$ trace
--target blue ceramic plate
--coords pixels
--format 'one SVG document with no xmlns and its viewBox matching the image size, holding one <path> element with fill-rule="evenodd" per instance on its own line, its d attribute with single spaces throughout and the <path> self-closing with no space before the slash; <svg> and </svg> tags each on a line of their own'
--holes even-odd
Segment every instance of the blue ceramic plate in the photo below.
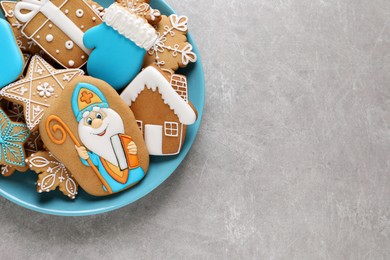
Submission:
<svg viewBox="0 0 390 260">
<path fill-rule="evenodd" d="M 16 173 L 13 177 L 5 178 L 0 177 L 0 195 L 19 205 L 32 210 L 48 214 L 67 216 L 81 216 L 97 214 L 111 211 L 123 207 L 132 203 L 143 197 L 160 185 L 172 174 L 184 159 L 191 147 L 196 137 L 200 124 L 203 112 L 205 87 L 203 69 L 198 50 L 191 36 L 189 34 L 189 41 L 194 46 L 194 50 L 199 58 L 196 64 L 191 65 L 181 72 L 188 77 L 189 91 L 190 100 L 195 106 L 199 113 L 199 120 L 193 125 L 188 128 L 187 137 L 181 153 L 177 156 L 160 158 L 152 158 L 149 171 L 142 183 L 131 189 L 116 195 L 102 198 L 92 197 L 81 190 L 77 199 L 72 201 L 63 196 L 60 191 L 55 191 L 45 194 L 38 194 L 35 189 L 36 174 L 32 172 L 22 173 Z M 162 0 L 152 0 L 151 5 L 155 8 L 159 9 L 162 13 L 168 15 L 175 12 Z M 105 7 L 108 7 L 114 0 L 96 0 Z"/>
</svg>

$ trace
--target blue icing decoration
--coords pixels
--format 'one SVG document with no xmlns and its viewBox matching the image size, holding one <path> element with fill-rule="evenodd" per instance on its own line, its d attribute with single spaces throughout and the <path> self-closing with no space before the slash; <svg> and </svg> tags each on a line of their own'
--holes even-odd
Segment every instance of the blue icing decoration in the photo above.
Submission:
<svg viewBox="0 0 390 260">
<path fill-rule="evenodd" d="M 22 74 L 24 65 L 24 59 L 22 54 L 16 42 L 14 35 L 10 26 L 5 20 L 0 18 L 0 80 L 0 89 L 13 82 L 17 80 L 20 75 Z"/>
<path fill-rule="evenodd" d="M 139 167 L 129 170 L 129 175 L 127 181 L 123 184 L 118 182 L 110 176 L 106 169 L 102 163 L 99 156 L 91 152 L 88 152 L 90 158 L 93 163 L 96 167 L 98 167 L 99 172 L 104 179 L 106 181 L 113 193 L 116 193 L 121 191 L 134 185 L 139 182 L 144 178 L 145 174 L 142 168 L 140 167 Z M 90 167 L 89 163 L 85 160 L 81 159 L 81 162 L 86 166 Z M 108 190 L 107 189 L 103 184 L 103 188 L 106 192 Z"/>
<path fill-rule="evenodd" d="M 30 134 L 30 132 L 26 125 L 24 124 L 12 122 L 2 109 L 0 109 L 0 140 L 0 160 L 4 163 L 9 164 L 15 166 L 25 166 L 25 151 L 23 147 L 24 142 L 26 141 Z"/>
<path fill-rule="evenodd" d="M 84 45 L 88 48 L 93 50 L 88 60 L 87 68 L 88 74 L 96 78 L 102 79 L 118 90 L 125 88 L 135 77 L 138 74 L 142 67 L 146 53 L 146 50 L 136 45 L 136 44 L 119 33 L 105 23 L 99 25 L 88 30 L 84 36 Z"/>
<path fill-rule="evenodd" d="M 87 111 L 91 112 L 94 106 L 95 107 L 108 108 L 109 106 L 107 101 L 103 93 L 95 86 L 88 83 L 84 83 L 80 82 L 82 83 L 78 83 L 72 95 L 72 109 L 77 121 L 79 122 L 83 117 L 83 113 L 87 112 Z M 96 103 L 92 103 L 88 106 L 84 108 L 80 109 L 79 104 L 80 106 L 79 94 L 82 89 L 86 89 L 91 91 L 93 95 L 97 95 L 98 97 L 102 102 Z"/>
</svg>

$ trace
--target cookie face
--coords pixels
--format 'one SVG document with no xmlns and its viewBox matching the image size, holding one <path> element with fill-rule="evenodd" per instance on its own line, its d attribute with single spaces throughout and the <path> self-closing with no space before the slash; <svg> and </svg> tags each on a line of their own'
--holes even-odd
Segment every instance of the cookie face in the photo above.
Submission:
<svg viewBox="0 0 390 260">
<path fill-rule="evenodd" d="M 179 67 L 182 68 L 186 67 L 190 62 L 196 62 L 197 58 L 196 54 L 193 52 L 193 48 L 191 44 L 187 42 L 187 38 L 186 35 L 188 31 L 188 18 L 184 16 L 171 15 L 170 17 L 162 16 L 161 22 L 155 27 L 159 35 L 158 39 L 153 46 L 148 52 L 148 54 L 145 59 L 144 67 L 155 64 L 162 69 L 170 70 L 172 72 L 176 71 Z"/>
<path fill-rule="evenodd" d="M 0 19 L 0 81 L 0 89 L 18 79 L 18 77 L 22 74 L 24 66 L 24 58 L 18 46 L 10 26 L 4 19 Z"/>
<path fill-rule="evenodd" d="M 193 106 L 188 102 L 186 77 L 179 75 L 173 75 L 167 79 L 162 71 L 155 66 L 149 66 L 140 73 L 122 93 L 121 97 L 134 113 L 139 127 L 143 134 L 148 150 L 151 155 L 161 156 L 174 155 L 179 153 L 184 142 L 186 134 L 186 126 L 194 123 L 197 119 L 197 113 Z"/>
<path fill-rule="evenodd" d="M 44 61 L 40 56 L 34 56 L 30 62 L 26 76 L 21 80 L 7 86 L 0 91 L 0 95 L 12 102 L 22 105 L 24 108 L 24 113 L 27 126 L 31 130 L 37 130 L 40 121 L 45 111 L 52 103 L 56 102 L 67 84 L 77 75 L 83 75 L 83 71 L 78 69 L 57 70 Z"/>
<path fill-rule="evenodd" d="M 89 77 L 81 76 L 74 79 L 65 89 L 57 102 L 52 105 L 46 112 L 40 124 L 40 133 L 46 147 L 67 167 L 81 187 L 90 194 L 97 196 L 104 196 L 119 192 L 135 185 L 142 180 L 147 171 L 149 163 L 149 157 L 147 149 L 132 112 L 122 101 L 120 97 L 112 87 L 103 81 Z"/>
<path fill-rule="evenodd" d="M 0 158 L 0 164 L 4 165 L 8 165 L 18 167 L 25 167 L 25 152 L 24 145 L 26 141 L 30 134 L 30 132 L 26 125 L 22 123 L 16 123 L 10 120 L 4 111 L 0 109 Z"/>
<path fill-rule="evenodd" d="M 84 46 L 83 41 L 84 33 L 89 29 L 100 24 L 102 22 L 98 13 L 84 0 L 73 1 L 69 0 L 35 1 L 23 0 L 16 4 L 14 14 L 17 20 L 24 25 L 21 31 L 26 38 L 32 40 L 54 60 L 66 68 L 78 68 L 84 65 L 87 61 L 90 50 Z"/>
<path fill-rule="evenodd" d="M 87 31 L 84 37 L 84 43 L 87 48 L 93 49 L 88 61 L 87 68 L 88 74 L 96 78 L 104 80 L 117 90 L 121 90 L 128 85 L 141 69 L 146 52 L 153 44 L 157 38 L 156 32 L 149 24 L 127 9 L 117 4 L 112 4 L 106 11 L 104 18 L 104 23 Z"/>
</svg>

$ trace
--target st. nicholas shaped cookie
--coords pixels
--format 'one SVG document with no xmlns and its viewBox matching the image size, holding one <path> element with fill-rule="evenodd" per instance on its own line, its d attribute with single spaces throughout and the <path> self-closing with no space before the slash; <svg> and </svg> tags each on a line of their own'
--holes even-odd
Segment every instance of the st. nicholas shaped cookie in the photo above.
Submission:
<svg viewBox="0 0 390 260">
<path fill-rule="evenodd" d="M 65 89 L 57 102 L 46 111 L 40 123 L 39 128 L 43 142 L 58 160 L 62 162 L 82 188 L 89 194 L 97 196 L 104 196 L 116 193 L 132 187 L 141 181 L 147 172 L 149 164 L 149 155 L 141 133 L 138 128 L 134 115 L 127 105 L 123 102 L 117 92 L 106 82 L 88 76 L 78 76 Z"/>
<path fill-rule="evenodd" d="M 27 126 L 32 131 L 37 130 L 40 121 L 46 109 L 50 107 L 50 105 L 57 101 L 62 92 L 68 83 L 76 76 L 84 74 L 82 70 L 76 69 L 55 70 L 55 69 L 39 56 L 34 56 L 30 62 L 26 76 L 21 80 L 4 87 L 0 92 L 1 96 L 10 101 L 18 104 L 23 105 L 25 118 Z"/>
</svg>

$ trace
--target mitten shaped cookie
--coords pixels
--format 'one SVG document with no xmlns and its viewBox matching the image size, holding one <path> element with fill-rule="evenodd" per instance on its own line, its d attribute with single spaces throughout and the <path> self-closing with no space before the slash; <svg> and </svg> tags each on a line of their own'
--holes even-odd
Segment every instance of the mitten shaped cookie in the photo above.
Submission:
<svg viewBox="0 0 390 260">
<path fill-rule="evenodd" d="M 117 4 L 112 4 L 106 11 L 104 18 L 104 23 L 87 31 L 84 36 L 84 43 L 86 47 L 93 50 L 90 55 L 87 66 L 88 74 L 96 78 L 104 80 L 117 90 L 120 90 L 126 87 L 138 73 L 142 67 L 146 51 L 150 49 L 154 44 L 157 38 L 156 30 L 144 20 L 129 10 Z"/>
<path fill-rule="evenodd" d="M 22 74 L 24 66 L 24 58 L 18 46 L 10 25 L 3 19 L 0 19 L 0 81 L 0 89 L 18 79 L 18 77 Z"/>
</svg>

